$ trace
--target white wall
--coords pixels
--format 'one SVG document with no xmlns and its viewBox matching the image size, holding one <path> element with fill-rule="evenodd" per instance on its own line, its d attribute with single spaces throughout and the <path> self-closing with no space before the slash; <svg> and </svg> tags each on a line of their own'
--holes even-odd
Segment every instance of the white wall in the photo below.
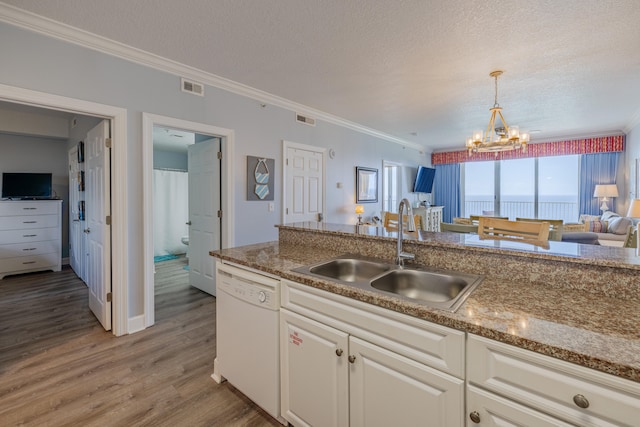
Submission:
<svg viewBox="0 0 640 427">
<path fill-rule="evenodd" d="M 142 111 L 235 130 L 235 176 L 223 178 L 233 181 L 235 196 L 236 246 L 277 239 L 277 231 L 274 227 L 280 220 L 282 166 L 281 151 L 282 140 L 334 149 L 337 155 L 327 163 L 327 202 L 325 218 L 329 222 L 355 222 L 355 166 L 381 167 L 384 159 L 415 167 L 419 164 L 429 164 L 430 156 L 371 136 L 320 121 L 313 127 L 294 122 L 294 112 L 271 106 L 262 107 L 258 101 L 207 86 L 204 98 L 180 92 L 180 78 L 175 76 L 11 26 L 0 22 L 0 50 L 3 54 L 3 64 L 0 68 L 0 83 L 124 108 L 128 110 L 127 121 L 128 192 L 127 197 L 129 224 L 128 252 L 133 257 L 142 255 L 142 132 L 141 127 Z M 276 162 L 275 212 L 268 212 L 267 202 L 250 202 L 246 200 L 246 155 L 274 158 Z M 130 318 L 143 312 L 142 283 L 142 262 L 131 259 L 129 275 Z M 336 187 L 337 182 L 343 182 L 342 189 Z M 374 210 L 380 212 L 380 202 Z"/>
</svg>

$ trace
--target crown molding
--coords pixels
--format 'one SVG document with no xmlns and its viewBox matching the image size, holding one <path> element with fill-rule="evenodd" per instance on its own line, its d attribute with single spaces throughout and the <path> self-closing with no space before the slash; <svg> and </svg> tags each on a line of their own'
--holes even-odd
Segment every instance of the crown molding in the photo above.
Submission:
<svg viewBox="0 0 640 427">
<path fill-rule="evenodd" d="M 312 117 L 317 119 L 420 151 L 424 151 L 426 147 L 377 130 L 272 94 L 183 64 L 71 26 L 0 2 L 0 21 L 25 29 L 138 64 L 149 67 L 181 77 L 192 79 L 198 82 L 271 105 Z"/>
</svg>

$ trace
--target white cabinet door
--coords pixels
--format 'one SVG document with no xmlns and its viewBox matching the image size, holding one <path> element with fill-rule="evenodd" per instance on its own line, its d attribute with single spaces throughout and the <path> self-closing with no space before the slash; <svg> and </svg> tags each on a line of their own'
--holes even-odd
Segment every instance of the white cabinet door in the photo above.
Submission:
<svg viewBox="0 0 640 427">
<path fill-rule="evenodd" d="M 348 334 L 291 312 L 285 309 L 281 309 L 280 327 L 281 359 L 282 416 L 296 426 L 313 426 L 317 427 L 328 426 L 348 426 Z"/>
<path fill-rule="evenodd" d="M 380 426 L 433 426 L 450 427 L 464 425 L 464 381 L 438 371 L 375 345 L 354 337 L 349 337 L 350 373 L 350 425 L 371 427 Z"/>
<path fill-rule="evenodd" d="M 568 427 L 573 426 L 557 419 L 506 399 L 480 389 L 472 385 L 468 385 L 467 392 L 467 409 L 468 415 L 467 426 L 490 427 L 526 427 L 530 426 L 545 427 Z"/>
</svg>

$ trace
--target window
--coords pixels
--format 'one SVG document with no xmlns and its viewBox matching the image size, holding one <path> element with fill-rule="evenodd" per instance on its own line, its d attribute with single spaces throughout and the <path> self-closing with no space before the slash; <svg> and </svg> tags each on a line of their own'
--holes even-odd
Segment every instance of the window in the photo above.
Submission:
<svg viewBox="0 0 640 427">
<path fill-rule="evenodd" d="M 401 184 L 402 176 L 402 166 L 396 163 L 385 161 L 383 161 L 383 211 L 395 212 L 399 203 L 402 192 Z"/>
<path fill-rule="evenodd" d="M 463 164 L 461 168 L 464 177 L 463 194 L 463 201 L 464 211 L 462 214 L 466 216 L 473 215 L 483 215 L 483 212 L 493 212 L 495 209 L 495 162 L 469 162 Z"/>
<path fill-rule="evenodd" d="M 463 215 L 488 215 L 505 216 L 513 220 L 518 217 L 550 219 L 562 219 L 566 222 L 575 222 L 578 217 L 579 171 L 579 155 L 531 158 L 493 162 L 470 162 L 463 165 L 462 171 L 464 185 L 463 202 L 464 210 Z"/>
</svg>

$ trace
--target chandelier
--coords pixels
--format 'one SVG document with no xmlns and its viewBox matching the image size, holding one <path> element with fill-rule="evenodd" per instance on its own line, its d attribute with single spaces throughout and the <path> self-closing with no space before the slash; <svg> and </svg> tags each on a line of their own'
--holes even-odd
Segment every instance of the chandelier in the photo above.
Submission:
<svg viewBox="0 0 640 427">
<path fill-rule="evenodd" d="M 504 73 L 500 69 L 489 73 L 495 80 L 495 91 L 494 106 L 490 108 L 491 114 L 490 120 L 486 131 L 478 130 L 474 131 L 471 137 L 467 139 L 466 144 L 469 154 L 480 152 L 493 152 L 508 151 L 518 149 L 525 151 L 530 138 L 529 133 L 523 132 L 521 133 L 518 126 L 508 126 L 502 114 L 502 109 L 498 103 L 498 77 Z M 495 122 L 499 116 L 499 123 Z"/>
</svg>

